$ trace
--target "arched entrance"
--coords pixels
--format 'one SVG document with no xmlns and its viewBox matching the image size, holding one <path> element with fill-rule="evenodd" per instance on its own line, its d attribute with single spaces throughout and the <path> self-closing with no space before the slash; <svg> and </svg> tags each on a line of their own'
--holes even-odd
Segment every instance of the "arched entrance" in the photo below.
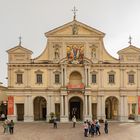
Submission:
<svg viewBox="0 0 140 140">
<path fill-rule="evenodd" d="M 46 108 L 46 99 L 43 97 L 39 96 L 35 98 L 34 101 L 34 120 L 46 120 L 46 111 L 47 113 Z"/>
<path fill-rule="evenodd" d="M 118 118 L 118 108 L 119 102 L 117 98 L 113 96 L 111 96 L 107 98 L 105 102 L 105 109 L 106 119 L 108 119 L 117 120 Z"/>
<path fill-rule="evenodd" d="M 69 119 L 71 120 L 73 116 L 75 116 L 77 120 L 82 120 L 83 118 L 83 103 L 82 99 L 76 96 L 74 97 L 72 97 L 69 101 Z"/>
</svg>

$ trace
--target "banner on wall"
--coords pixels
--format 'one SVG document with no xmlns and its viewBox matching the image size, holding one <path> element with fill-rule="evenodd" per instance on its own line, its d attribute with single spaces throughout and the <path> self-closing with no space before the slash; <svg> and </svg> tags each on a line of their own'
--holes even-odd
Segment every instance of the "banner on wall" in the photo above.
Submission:
<svg viewBox="0 0 140 140">
<path fill-rule="evenodd" d="M 8 115 L 14 115 L 14 97 L 12 96 L 8 96 Z"/>
<path fill-rule="evenodd" d="M 140 116 L 140 96 L 138 96 L 138 113 Z"/>
</svg>

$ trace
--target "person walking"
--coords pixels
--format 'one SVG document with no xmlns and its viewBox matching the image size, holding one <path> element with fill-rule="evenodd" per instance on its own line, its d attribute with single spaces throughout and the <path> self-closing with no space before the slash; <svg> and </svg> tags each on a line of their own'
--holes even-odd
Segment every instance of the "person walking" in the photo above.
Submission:
<svg viewBox="0 0 140 140">
<path fill-rule="evenodd" d="M 108 134 L 108 122 L 109 121 L 105 120 L 104 127 L 105 134 Z"/>
<path fill-rule="evenodd" d="M 56 128 L 57 128 L 57 118 L 55 116 L 53 119 L 53 127 Z"/>
<path fill-rule="evenodd" d="M 84 123 L 84 136 L 87 137 L 89 136 L 87 135 L 88 133 L 88 124 L 86 120 Z"/>
<path fill-rule="evenodd" d="M 2 121 L 5 121 L 5 114 L 3 113 L 2 112 L 1 117 Z"/>
<path fill-rule="evenodd" d="M 101 134 L 100 129 L 100 124 L 98 120 L 96 122 L 96 135 L 100 135 Z"/>
<path fill-rule="evenodd" d="M 73 124 L 73 128 L 75 128 L 76 124 L 76 119 L 75 114 L 72 119 Z"/>
<path fill-rule="evenodd" d="M 14 132 L 14 123 L 12 119 L 9 124 L 9 128 L 10 134 L 13 134 Z"/>
</svg>

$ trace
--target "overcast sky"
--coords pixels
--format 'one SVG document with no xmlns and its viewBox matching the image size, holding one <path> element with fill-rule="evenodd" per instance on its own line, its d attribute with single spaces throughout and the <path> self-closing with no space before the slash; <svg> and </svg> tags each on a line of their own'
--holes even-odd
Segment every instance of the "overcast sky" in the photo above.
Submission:
<svg viewBox="0 0 140 140">
<path fill-rule="evenodd" d="M 8 56 L 6 51 L 11 48 L 15 47 L 18 43 L 18 37 L 22 35 L 22 46 L 28 49 L 33 51 L 32 58 L 36 57 L 41 54 L 45 47 L 47 39 L 45 38 L 44 33 L 55 28 L 60 26 L 68 22 L 72 21 L 73 15 L 72 10 L 75 5 L 78 10 L 77 15 L 77 20 L 84 23 L 105 33 L 106 33 L 104 40 L 105 47 L 108 52 L 114 57 L 118 58 L 117 52 L 122 49 L 128 46 L 128 40 L 130 34 L 133 38 L 131 43 L 135 46 L 140 47 L 140 0 L 0 0 L 0 82 L 7 86 L 7 80 L 5 79 L 7 76 L 7 66 Z"/>
</svg>

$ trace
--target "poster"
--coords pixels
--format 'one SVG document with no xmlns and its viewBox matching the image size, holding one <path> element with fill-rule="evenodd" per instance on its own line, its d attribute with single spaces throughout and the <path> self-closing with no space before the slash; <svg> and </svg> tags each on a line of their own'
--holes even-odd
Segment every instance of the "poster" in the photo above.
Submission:
<svg viewBox="0 0 140 140">
<path fill-rule="evenodd" d="M 8 96 L 8 115 L 14 115 L 14 97 L 12 96 Z"/>
</svg>

